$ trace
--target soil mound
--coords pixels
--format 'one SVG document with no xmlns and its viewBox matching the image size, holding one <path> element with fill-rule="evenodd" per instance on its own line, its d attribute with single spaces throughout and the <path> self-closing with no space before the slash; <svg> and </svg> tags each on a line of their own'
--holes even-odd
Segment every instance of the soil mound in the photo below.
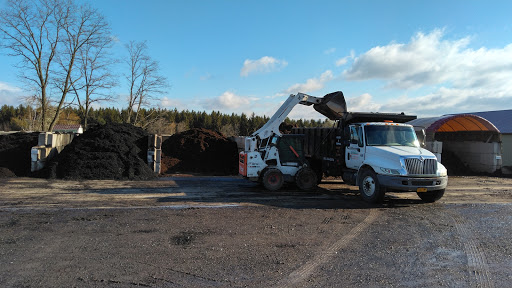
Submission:
<svg viewBox="0 0 512 288">
<path fill-rule="evenodd" d="M 0 167 L 0 178 L 9 178 L 16 177 L 16 176 L 12 171 L 7 168 L 3 167 Z"/>
<path fill-rule="evenodd" d="M 33 146 L 37 146 L 39 132 L 33 132 L 29 133 L 23 132 L 13 133 L 15 134 L 0 135 L 0 167 L 8 168 L 11 171 L 17 176 L 22 177 L 30 175 L 31 165 L 31 150 Z"/>
<path fill-rule="evenodd" d="M 141 128 L 128 124 L 106 124 L 108 125 L 92 127 L 83 134 L 77 137 L 68 145 L 62 151 L 49 166 L 52 171 L 49 176 L 67 179 L 112 179 L 119 180 L 123 179 L 136 180 L 145 180 L 154 178 L 156 175 L 150 168 L 146 162 L 147 156 L 147 140 L 148 134 Z"/>
<path fill-rule="evenodd" d="M 162 143 L 162 174 L 181 172 L 204 173 L 215 175 L 236 175 L 238 172 L 238 151 L 236 143 L 230 140 L 217 131 L 199 128 L 195 128 L 172 136 Z"/>
</svg>

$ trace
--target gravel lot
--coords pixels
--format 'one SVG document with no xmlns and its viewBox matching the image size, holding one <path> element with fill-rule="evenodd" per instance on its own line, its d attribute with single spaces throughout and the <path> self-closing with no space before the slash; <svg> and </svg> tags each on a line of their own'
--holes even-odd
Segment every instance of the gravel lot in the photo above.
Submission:
<svg viewBox="0 0 512 288">
<path fill-rule="evenodd" d="M 512 282 L 512 179 L 487 177 L 450 177 L 446 195 L 438 203 L 424 204 L 414 193 L 404 194 L 389 193 L 382 205 L 369 205 L 360 200 L 355 187 L 347 186 L 338 181 L 324 181 L 315 192 L 301 192 L 292 186 L 278 192 L 269 192 L 254 184 L 236 177 L 175 177 L 150 181 L 68 181 L 27 178 L 0 179 L 0 287 L 338 287 L 509 287 Z"/>
</svg>

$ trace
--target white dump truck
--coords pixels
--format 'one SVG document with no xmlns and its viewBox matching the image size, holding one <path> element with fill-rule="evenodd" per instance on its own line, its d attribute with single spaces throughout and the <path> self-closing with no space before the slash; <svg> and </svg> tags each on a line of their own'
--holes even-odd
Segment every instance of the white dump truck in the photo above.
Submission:
<svg viewBox="0 0 512 288">
<path fill-rule="evenodd" d="M 260 181 L 268 190 L 279 190 L 285 182 L 294 182 L 300 189 L 310 189 L 316 186 L 323 176 L 341 176 L 345 183 L 358 186 L 362 198 L 366 201 L 375 203 L 382 201 L 387 191 L 406 192 L 416 192 L 421 199 L 427 202 L 434 202 L 443 196 L 448 181 L 446 169 L 430 151 L 422 149 L 412 125 L 404 124 L 417 116 L 390 113 L 348 112 L 342 91 L 337 91 L 320 98 L 301 93 L 290 95 L 288 99 L 268 122 L 260 129 L 245 139 L 245 150 L 239 154 L 239 174 L 253 181 Z M 297 104 L 313 105 L 314 109 L 335 122 L 333 128 L 294 128 L 291 134 L 282 134 L 278 127 Z"/>
</svg>

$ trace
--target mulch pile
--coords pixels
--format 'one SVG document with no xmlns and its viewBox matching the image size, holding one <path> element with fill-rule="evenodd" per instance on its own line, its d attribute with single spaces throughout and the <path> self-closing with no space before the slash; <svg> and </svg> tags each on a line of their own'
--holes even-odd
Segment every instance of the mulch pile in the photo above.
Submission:
<svg viewBox="0 0 512 288">
<path fill-rule="evenodd" d="M 12 178 L 17 176 L 12 172 L 12 171 L 7 168 L 3 167 L 0 167 L 0 178 Z"/>
<path fill-rule="evenodd" d="M 50 164 L 45 168 L 47 177 L 52 178 L 74 179 L 77 180 L 84 179 L 145 180 L 156 178 L 156 175 L 150 168 L 146 162 L 147 160 L 148 134 L 141 128 L 128 124 L 106 124 L 108 125 L 92 127 L 83 134 L 74 138 L 72 142 L 64 148 L 60 154 L 52 160 Z"/>
<path fill-rule="evenodd" d="M 21 177 L 28 176 L 31 171 L 31 150 L 33 146 L 37 146 L 39 132 L 24 133 L 26 132 L 19 132 L 14 134 L 0 135 L 0 167 L 4 167 L 11 171 L 17 176 Z"/>
<path fill-rule="evenodd" d="M 180 173 L 203 173 L 213 175 L 236 175 L 238 172 L 238 150 L 235 142 L 227 138 L 217 131 L 196 128 L 181 133 L 175 134 L 170 137 L 162 143 L 161 174 Z"/>
</svg>

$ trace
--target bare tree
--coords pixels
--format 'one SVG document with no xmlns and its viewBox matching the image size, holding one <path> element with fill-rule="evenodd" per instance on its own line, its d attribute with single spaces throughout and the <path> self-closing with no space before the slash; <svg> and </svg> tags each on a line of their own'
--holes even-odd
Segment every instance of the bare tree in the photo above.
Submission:
<svg viewBox="0 0 512 288">
<path fill-rule="evenodd" d="M 60 13 L 55 13 L 58 8 L 57 0 L 43 0 L 39 1 L 25 0 L 7 0 L 7 8 L 0 12 L 0 32 L 4 41 L 1 46 L 6 48 L 11 52 L 7 53 L 12 56 L 16 56 L 21 58 L 19 66 L 21 72 L 20 77 L 28 82 L 30 86 L 35 86 L 40 94 L 39 101 L 41 108 L 41 130 L 45 131 L 48 105 L 48 88 L 50 81 L 50 68 L 57 52 L 57 48 L 59 43 L 64 19 L 59 18 Z"/>
<path fill-rule="evenodd" d="M 58 55 L 58 60 L 60 68 L 56 74 L 60 75 L 55 83 L 61 92 L 61 96 L 56 109 L 56 112 L 50 125 L 49 130 L 51 131 L 57 122 L 67 95 L 71 88 L 81 77 L 75 75 L 80 75 L 80 69 L 75 69 L 76 63 L 81 54 L 83 55 L 88 54 L 87 49 L 102 47 L 111 37 L 109 24 L 99 12 L 88 5 L 78 7 L 71 2 L 66 11 L 60 11 L 67 21 L 62 25 L 63 29 L 62 42 L 63 49 Z"/>
<path fill-rule="evenodd" d="M 27 81 L 37 91 L 39 103 L 41 107 L 41 131 L 51 130 L 56 123 L 68 92 L 71 86 L 76 79 L 72 77 L 77 54 L 84 45 L 96 43 L 111 32 L 109 26 L 101 14 L 87 5 L 78 7 L 72 0 L 7 0 L 7 7 L 0 12 L 0 33 L 3 39 L 2 46 L 8 50 L 10 55 L 22 58 L 19 65 L 21 78 Z M 53 119 L 47 127 L 46 121 L 49 115 L 48 105 L 51 94 L 49 86 L 52 82 L 61 92 Z"/>
<path fill-rule="evenodd" d="M 129 54 L 129 58 L 127 62 L 130 68 L 130 72 L 126 78 L 130 87 L 128 102 L 128 111 L 126 121 L 128 123 L 138 123 L 139 119 L 139 113 L 141 108 L 149 105 L 151 101 L 155 99 L 157 95 L 164 93 L 164 89 L 168 87 L 167 78 L 159 74 L 160 72 L 158 62 L 151 59 L 147 54 L 147 47 L 146 42 L 138 42 L 132 41 L 126 45 Z"/>
<path fill-rule="evenodd" d="M 112 74 L 110 68 L 117 62 L 108 51 L 112 47 L 113 41 L 111 37 L 105 37 L 103 40 L 95 44 L 87 43 L 80 51 L 78 67 L 80 74 L 79 78 L 77 82 L 72 81 L 72 89 L 76 96 L 77 103 L 80 111 L 83 115 L 84 127 L 87 127 L 88 121 L 88 117 L 92 104 L 98 102 L 111 101 L 114 97 L 110 90 L 117 85 L 117 77 Z"/>
</svg>

